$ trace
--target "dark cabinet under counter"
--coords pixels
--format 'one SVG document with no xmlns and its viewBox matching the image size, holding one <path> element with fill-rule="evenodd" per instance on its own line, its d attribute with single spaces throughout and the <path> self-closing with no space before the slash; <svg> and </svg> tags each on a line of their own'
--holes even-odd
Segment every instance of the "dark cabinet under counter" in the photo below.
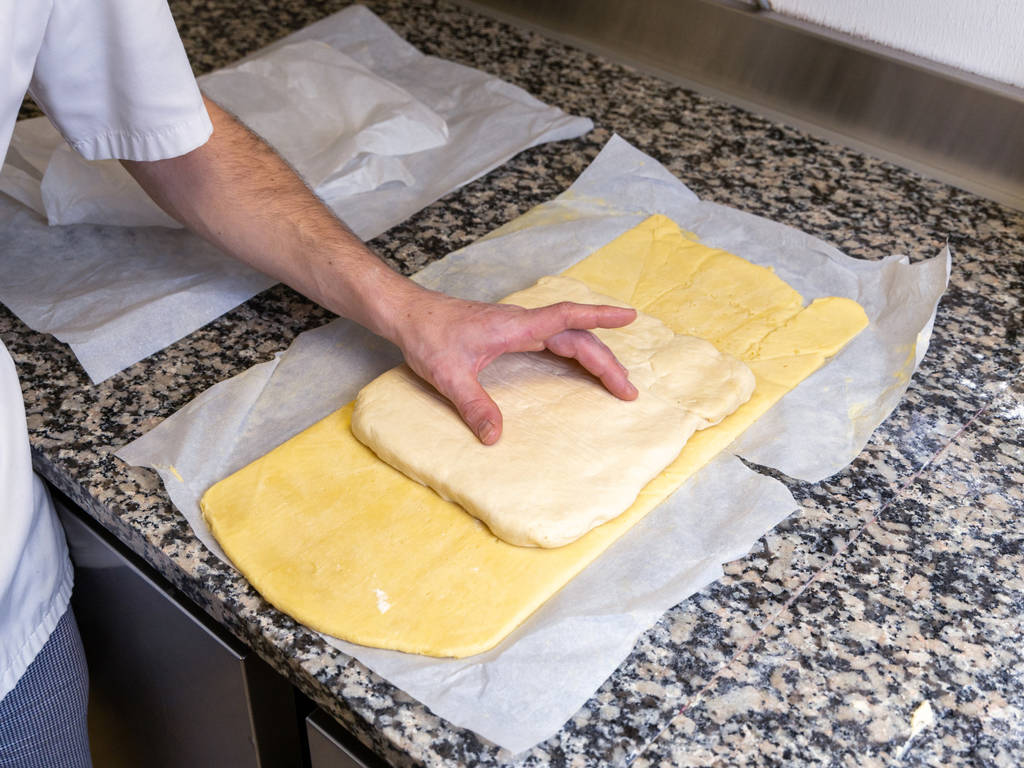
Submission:
<svg viewBox="0 0 1024 768">
<path fill-rule="evenodd" d="M 293 686 L 256 655 L 183 600 L 147 566 L 67 501 L 56 503 L 76 572 L 72 604 L 83 640 L 90 673 L 89 728 L 94 764 L 106 768 L 229 766 L 233 768 L 297 768 L 308 764 L 302 723 Z"/>
<path fill-rule="evenodd" d="M 388 764 L 370 751 L 328 714 L 317 707 L 305 718 L 305 728 L 310 759 L 310 768 L 388 768 Z"/>
</svg>

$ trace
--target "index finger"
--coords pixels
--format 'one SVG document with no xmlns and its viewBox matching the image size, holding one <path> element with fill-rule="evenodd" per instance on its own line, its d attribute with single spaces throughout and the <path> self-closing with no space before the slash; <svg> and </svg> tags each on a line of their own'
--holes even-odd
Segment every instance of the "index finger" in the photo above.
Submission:
<svg viewBox="0 0 1024 768">
<path fill-rule="evenodd" d="M 544 340 L 566 330 L 588 330 L 596 328 L 615 328 L 627 325 L 636 319 L 636 309 L 606 305 L 594 305 L 571 302 L 561 302 L 556 304 L 530 310 L 529 331 L 535 340 Z"/>
</svg>

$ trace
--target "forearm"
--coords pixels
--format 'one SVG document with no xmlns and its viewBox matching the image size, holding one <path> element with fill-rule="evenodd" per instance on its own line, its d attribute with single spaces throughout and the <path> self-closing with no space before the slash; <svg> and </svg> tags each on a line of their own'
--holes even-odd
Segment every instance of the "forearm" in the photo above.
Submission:
<svg viewBox="0 0 1024 768">
<path fill-rule="evenodd" d="M 548 350 L 577 360 L 617 396 L 630 400 L 638 394 L 627 379 L 627 372 L 602 343 L 584 329 L 621 326 L 633 320 L 634 312 L 617 307 L 562 304 L 535 309 L 463 301 L 421 288 L 388 268 L 324 206 L 279 156 L 218 106 L 206 100 L 215 133 L 205 145 L 181 157 L 155 162 L 123 162 L 128 170 L 156 202 L 178 220 L 231 255 L 290 286 L 329 309 L 398 344 L 411 368 L 450 400 L 481 440 L 492 444 L 501 433 L 501 413 L 479 383 L 477 374 L 497 356 L 509 352 Z"/>
<path fill-rule="evenodd" d="M 178 220 L 232 256 L 285 283 L 334 312 L 350 318 L 394 342 L 405 306 L 424 291 L 390 269 L 335 217 L 273 150 L 210 100 L 206 101 L 215 132 L 205 145 L 181 157 L 155 162 L 128 162 L 123 163 L 152 198 Z"/>
</svg>

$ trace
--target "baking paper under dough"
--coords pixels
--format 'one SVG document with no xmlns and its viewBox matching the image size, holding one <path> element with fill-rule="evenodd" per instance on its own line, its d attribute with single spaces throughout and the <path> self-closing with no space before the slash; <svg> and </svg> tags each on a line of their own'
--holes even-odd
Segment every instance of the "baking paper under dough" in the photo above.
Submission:
<svg viewBox="0 0 1024 768">
<path fill-rule="evenodd" d="M 498 444 L 482 446 L 449 402 L 403 365 L 386 372 L 362 389 L 355 401 L 351 424 L 354 435 L 384 461 L 463 507 L 505 542 L 522 546 L 560 547 L 629 508 L 642 488 L 676 458 L 694 431 L 717 423 L 749 398 L 756 382 L 748 367 L 699 337 L 678 335 L 657 319 L 641 312 L 627 327 L 599 330 L 597 334 L 627 368 L 639 394 L 632 403 L 619 400 L 576 363 L 545 352 L 507 354 L 492 362 L 480 375 L 481 384 L 503 412 L 504 431 Z M 590 290 L 584 283 L 568 277 L 546 277 L 530 288 L 506 298 L 509 303 L 534 307 L 565 301 L 596 304 L 622 303 Z"/>
<path fill-rule="evenodd" d="M 566 271 L 567 275 L 661 320 L 677 333 L 699 336 L 746 361 L 758 380 L 752 398 L 717 426 L 694 433 L 677 459 L 643 489 L 630 509 L 567 546 L 553 549 L 518 547 L 499 540 L 479 521 L 381 461 L 350 433 L 351 404 L 331 415 L 213 487 L 201 499 L 205 518 L 228 557 L 268 601 L 307 626 L 355 643 L 436 656 L 466 657 L 493 647 L 649 511 L 726 446 L 770 406 L 868 325 L 864 311 L 853 301 L 841 298 L 819 298 L 803 309 L 801 297 L 769 270 L 684 238 L 673 221 L 655 215 Z"/>
</svg>

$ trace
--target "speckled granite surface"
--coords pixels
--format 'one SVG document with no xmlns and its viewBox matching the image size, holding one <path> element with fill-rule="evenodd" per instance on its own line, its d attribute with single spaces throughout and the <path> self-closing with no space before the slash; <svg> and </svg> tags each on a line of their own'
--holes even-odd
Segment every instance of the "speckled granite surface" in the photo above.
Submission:
<svg viewBox="0 0 1024 768">
<path fill-rule="evenodd" d="M 0 332 L 21 373 L 36 464 L 44 475 L 383 756 L 398 765 L 890 765 L 1024 765 L 1024 391 L 1020 382 L 1024 288 L 1024 215 L 831 144 L 441 1 L 375 0 L 367 4 L 419 49 L 494 73 L 569 111 L 594 118 L 596 129 L 579 140 L 538 147 L 421 212 L 372 243 L 387 259 L 407 273 L 481 236 L 569 186 L 614 131 L 665 164 L 702 197 L 796 226 L 866 260 L 903 252 L 915 260 L 933 256 L 948 239 L 955 255 L 950 288 L 939 309 L 932 346 L 902 403 L 847 470 L 819 485 L 787 481 L 802 509 L 765 537 L 747 557 L 726 566 L 726 577 L 668 612 L 639 642 L 630 656 L 558 735 L 515 758 L 444 721 L 265 604 L 246 583 L 203 549 L 170 504 L 154 472 L 125 466 L 111 454 L 212 385 L 285 348 L 297 333 L 327 321 L 328 314 L 281 286 L 266 292 L 187 338 L 96 387 L 92 386 L 65 346 L 32 332 L 0 307 Z M 197 74 L 228 62 L 343 6 L 343 1 L 171 2 Z M 929 701 L 936 722 L 908 742 L 912 713 Z"/>
</svg>

